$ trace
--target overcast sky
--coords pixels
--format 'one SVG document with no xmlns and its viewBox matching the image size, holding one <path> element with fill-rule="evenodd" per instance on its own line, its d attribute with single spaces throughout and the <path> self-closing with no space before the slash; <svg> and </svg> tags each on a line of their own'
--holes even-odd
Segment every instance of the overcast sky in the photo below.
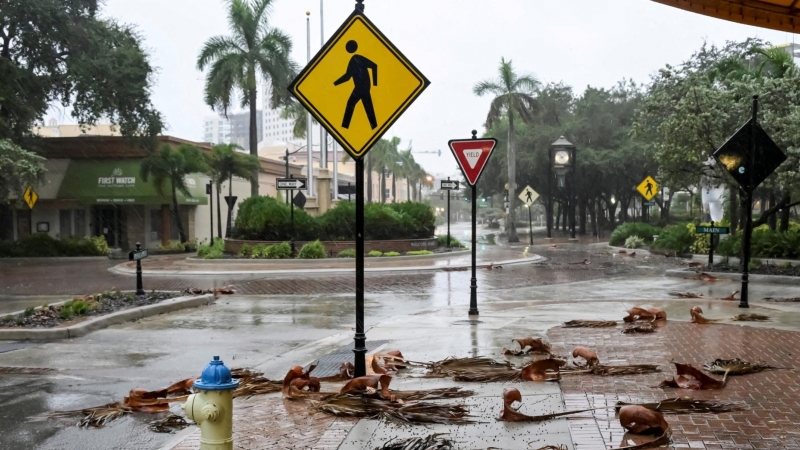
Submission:
<svg viewBox="0 0 800 450">
<path fill-rule="evenodd" d="M 444 150 L 441 158 L 423 154 L 417 157 L 430 172 L 450 172 L 454 166 L 446 147 L 448 139 L 468 137 L 470 129 L 481 129 L 491 99 L 473 96 L 471 87 L 478 81 L 495 76 L 501 56 L 512 60 L 518 72 L 531 73 L 544 83 L 563 81 L 582 93 L 586 86 L 610 87 L 625 77 L 644 83 L 660 66 L 682 62 L 706 41 L 718 44 L 758 36 L 775 44 L 793 41 L 794 35 L 712 19 L 645 0 L 365 0 L 366 14 L 433 83 L 385 136 L 400 135 L 405 147 L 412 139 L 414 151 Z M 203 74 L 195 69 L 196 57 L 204 42 L 212 36 L 228 33 L 224 0 L 108 0 L 103 14 L 136 26 L 141 31 L 158 72 L 153 94 L 154 105 L 165 115 L 169 135 L 201 141 L 203 118 L 213 113 L 203 102 Z M 276 0 L 270 22 L 294 38 L 293 60 L 306 65 L 306 11 L 311 11 L 312 55 L 320 49 L 320 0 Z M 325 0 L 324 31 L 329 36 L 353 10 L 354 0 Z"/>
</svg>

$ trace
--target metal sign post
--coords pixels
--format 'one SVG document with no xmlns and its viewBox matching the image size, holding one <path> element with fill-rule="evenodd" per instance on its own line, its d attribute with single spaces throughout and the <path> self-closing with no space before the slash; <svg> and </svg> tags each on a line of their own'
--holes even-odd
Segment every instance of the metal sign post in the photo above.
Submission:
<svg viewBox="0 0 800 450">
<path fill-rule="evenodd" d="M 292 174 L 287 178 L 280 178 L 276 180 L 276 189 L 288 192 L 287 193 L 287 200 L 289 200 L 290 209 L 291 231 L 290 243 L 292 256 L 296 256 L 296 246 L 295 239 L 296 233 L 294 217 L 294 208 L 296 203 L 299 203 L 295 197 L 294 190 L 302 191 L 307 187 L 307 179 L 303 178 L 294 179 Z M 302 208 L 304 204 L 304 200 L 302 200 L 303 205 L 300 204 L 296 205 Z"/>
<path fill-rule="evenodd" d="M 430 84 L 422 74 L 364 14 L 363 0 L 357 0 L 354 11 L 291 83 L 288 90 L 356 162 L 356 322 L 354 376 L 366 376 L 366 337 L 364 327 L 364 166 L 363 157 Z"/>
<path fill-rule="evenodd" d="M 138 241 L 135 245 L 135 250 L 130 252 L 129 253 L 129 261 L 136 261 L 136 295 L 145 295 L 145 291 L 143 289 L 141 260 L 149 256 L 148 254 L 148 250 L 141 250 L 141 245 Z"/>
<path fill-rule="evenodd" d="M 471 246 L 472 266 L 472 272 L 470 288 L 470 305 L 468 314 L 476 317 L 479 313 L 477 306 L 476 254 L 477 248 L 477 183 L 487 162 L 497 143 L 496 139 L 492 138 L 478 139 L 476 130 L 472 130 L 472 139 L 462 140 L 451 140 L 448 144 L 467 182 L 472 188 L 472 242 Z"/>
<path fill-rule="evenodd" d="M 709 267 L 713 266 L 714 246 L 714 235 L 725 234 L 730 234 L 730 228 L 726 227 L 719 227 L 715 226 L 715 222 L 711 221 L 711 226 L 697 226 L 695 230 L 697 234 L 710 234 L 709 261 Z"/>
<path fill-rule="evenodd" d="M 755 189 L 787 159 L 785 155 L 758 123 L 758 95 L 753 95 L 752 117 L 714 153 L 714 157 L 718 164 L 728 172 L 740 186 L 743 192 L 743 203 L 745 218 L 745 222 L 742 246 L 742 267 L 740 308 L 749 308 L 749 266 L 751 254 L 752 220 L 752 194 Z"/>
<path fill-rule="evenodd" d="M 441 190 L 447 191 L 447 249 L 450 250 L 451 248 L 450 218 L 450 204 L 451 190 L 458 190 L 460 185 L 459 181 L 450 180 L 450 177 L 447 178 L 449 179 L 441 181 Z"/>
<path fill-rule="evenodd" d="M 520 200 L 524 203 L 527 208 L 529 212 L 529 241 L 530 245 L 533 245 L 532 217 L 532 213 L 531 209 L 535 201 L 539 198 L 539 194 L 529 186 L 525 186 L 527 187 L 521 192 L 519 196 Z"/>
<path fill-rule="evenodd" d="M 210 245 L 213 246 L 214 244 L 214 237 L 213 204 L 213 184 L 210 180 L 206 186 L 206 191 L 210 198 L 209 202 L 210 214 Z"/>
</svg>

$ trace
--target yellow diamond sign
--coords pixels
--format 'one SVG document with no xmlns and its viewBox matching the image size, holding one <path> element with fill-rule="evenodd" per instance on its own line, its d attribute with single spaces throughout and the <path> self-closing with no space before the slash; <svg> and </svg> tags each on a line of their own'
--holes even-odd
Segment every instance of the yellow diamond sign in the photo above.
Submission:
<svg viewBox="0 0 800 450">
<path fill-rule="evenodd" d="M 30 209 L 32 209 L 38 200 L 39 196 L 33 189 L 32 187 L 28 187 L 23 195 L 23 199 Z"/>
<path fill-rule="evenodd" d="M 656 196 L 659 188 L 657 182 L 652 177 L 648 176 L 638 185 L 637 190 L 647 201 L 653 200 L 651 199 Z"/>
<path fill-rule="evenodd" d="M 430 83 L 421 73 L 378 29 L 363 13 L 356 11 L 344 23 L 290 85 L 289 90 L 341 145 L 354 159 L 360 159 L 383 135 Z"/>
</svg>

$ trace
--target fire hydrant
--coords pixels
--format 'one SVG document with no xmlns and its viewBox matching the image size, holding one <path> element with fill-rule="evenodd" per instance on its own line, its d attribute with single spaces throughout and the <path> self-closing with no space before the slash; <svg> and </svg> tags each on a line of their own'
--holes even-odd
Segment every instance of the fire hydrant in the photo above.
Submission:
<svg viewBox="0 0 800 450">
<path fill-rule="evenodd" d="M 199 392 L 189 396 L 186 403 L 181 406 L 187 417 L 198 425 L 201 431 L 200 450 L 233 450 L 232 424 L 233 408 L 232 392 L 238 385 L 238 380 L 233 380 L 230 369 L 224 365 L 219 356 L 214 356 L 212 361 L 207 365 L 203 371 L 200 379 L 195 381 L 194 386 L 195 390 Z"/>
</svg>

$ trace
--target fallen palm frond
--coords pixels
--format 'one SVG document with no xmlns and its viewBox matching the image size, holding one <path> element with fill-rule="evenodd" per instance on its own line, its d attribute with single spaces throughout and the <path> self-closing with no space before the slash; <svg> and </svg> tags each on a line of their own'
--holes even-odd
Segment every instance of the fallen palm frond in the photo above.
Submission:
<svg viewBox="0 0 800 450">
<path fill-rule="evenodd" d="M 772 302 L 800 302 L 800 297 L 788 298 L 777 298 L 768 297 L 764 298 L 764 300 Z"/>
<path fill-rule="evenodd" d="M 631 405 L 641 406 L 651 410 L 659 411 L 665 414 L 681 414 L 704 413 L 720 413 L 743 410 L 747 407 L 745 403 L 741 402 L 732 402 L 701 400 L 695 400 L 688 398 L 673 398 L 651 403 L 638 403 L 617 402 L 615 407 L 617 412 L 624 406 Z"/>
<path fill-rule="evenodd" d="M 520 381 L 521 379 L 520 371 L 515 369 L 505 369 L 501 370 L 493 369 L 483 369 L 478 368 L 474 369 L 465 369 L 452 376 L 455 381 L 468 382 L 477 382 L 481 383 L 496 382 L 509 382 Z"/>
<path fill-rule="evenodd" d="M 757 373 L 767 370 L 779 369 L 777 367 L 771 366 L 763 362 L 756 362 L 754 363 L 737 358 L 730 360 L 717 359 L 713 362 L 704 364 L 703 368 L 710 373 L 719 374 L 723 374 L 728 373 L 730 376 Z"/>
<path fill-rule="evenodd" d="M 427 364 L 428 372 L 424 377 L 439 378 L 453 376 L 465 371 L 486 370 L 484 371 L 496 370 L 494 371 L 512 370 L 513 367 L 509 361 L 499 362 L 491 358 L 483 357 L 468 357 L 464 358 L 449 358 L 444 360 L 433 362 Z"/>
<path fill-rule="evenodd" d="M 573 349 L 572 356 L 574 358 L 584 358 L 585 362 L 584 368 L 592 367 L 600 364 L 599 358 L 594 351 L 582 346 L 578 346 Z"/>
<path fill-rule="evenodd" d="M 674 297 L 686 299 L 694 299 L 703 297 L 703 294 L 699 293 L 685 292 L 669 292 L 669 295 Z"/>
<path fill-rule="evenodd" d="M 725 319 L 708 319 L 703 316 L 703 311 L 701 307 L 697 306 L 691 308 L 690 312 L 691 318 L 690 322 L 700 324 L 709 324 L 721 321 Z"/>
<path fill-rule="evenodd" d="M 347 417 L 377 419 L 385 419 L 392 422 L 406 424 L 425 423 L 454 424 L 458 425 L 473 423 L 468 413 L 467 407 L 463 405 L 450 405 L 421 402 L 408 404 L 394 403 L 379 399 L 363 397 L 345 396 L 333 396 L 317 403 L 312 406 L 314 410 L 338 417 Z"/>
<path fill-rule="evenodd" d="M 661 372 L 658 365 L 650 364 L 629 365 L 611 366 L 606 366 L 600 364 L 592 367 L 581 367 L 562 369 L 561 373 L 565 375 L 572 375 L 591 374 L 603 376 L 613 376 L 630 375 L 654 373 Z"/>
<path fill-rule="evenodd" d="M 375 447 L 375 450 L 451 450 L 455 448 L 453 442 L 446 438 L 447 434 L 433 434 L 426 437 L 417 437 L 405 439 L 397 441 L 390 441 L 380 447 Z"/>
<path fill-rule="evenodd" d="M 152 422 L 151 422 L 148 427 L 151 431 L 162 433 L 172 433 L 177 430 L 181 430 L 191 425 L 182 417 L 174 414 L 170 414 L 163 418 Z"/>
<path fill-rule="evenodd" d="M 594 411 L 600 409 L 609 409 L 607 408 L 595 408 L 540 415 L 532 416 L 521 413 L 518 411 L 521 406 L 522 398 L 521 394 L 517 388 L 506 388 L 503 393 L 503 401 L 504 405 L 502 414 L 497 420 L 501 421 L 516 422 L 540 422 L 549 420 L 555 418 L 585 412 Z"/>
<path fill-rule="evenodd" d="M 738 300 L 736 297 L 740 292 L 738 289 L 728 296 L 719 299 L 724 300 L 731 301 Z"/>
<path fill-rule="evenodd" d="M 86 428 L 90 427 L 99 428 L 104 426 L 108 423 L 128 413 L 133 412 L 132 408 L 127 407 L 121 403 L 117 402 L 101 406 L 67 411 L 59 411 L 49 412 L 33 418 L 34 421 L 38 421 L 61 418 L 67 418 L 77 416 L 82 416 L 77 425 L 81 428 Z"/>
<path fill-rule="evenodd" d="M 464 390 L 458 387 L 452 387 L 448 388 L 444 388 L 424 390 L 389 391 L 398 398 L 407 401 L 430 400 L 461 398 L 469 397 L 475 395 L 475 392 L 471 390 Z"/>
<path fill-rule="evenodd" d="M 740 314 L 731 318 L 732 321 L 768 321 L 770 320 L 769 316 L 757 314 Z"/>
<path fill-rule="evenodd" d="M 594 328 L 613 327 L 617 325 L 617 321 L 593 320 L 574 320 L 563 323 L 562 327 L 567 328 Z"/>
<path fill-rule="evenodd" d="M 234 390 L 232 394 L 233 398 L 240 397 L 250 397 L 256 395 L 262 395 L 281 391 L 283 382 L 271 380 L 258 374 L 256 375 L 252 375 L 244 377 L 239 377 L 239 384 Z"/>
<path fill-rule="evenodd" d="M 671 432 L 669 425 L 664 418 L 662 413 L 637 405 L 627 405 L 620 408 L 619 413 L 619 418 L 621 426 L 629 432 L 633 434 L 655 434 L 660 436 L 655 440 L 641 444 L 623 447 L 618 448 L 629 450 L 649 448 L 656 445 L 665 445 L 669 443 Z"/>
<path fill-rule="evenodd" d="M 627 326 L 623 329 L 622 334 L 635 334 L 648 333 L 652 333 L 656 331 L 656 327 L 651 323 L 638 323 L 633 325 Z"/>
<path fill-rule="evenodd" d="M 568 447 L 564 444 L 558 446 L 550 445 L 536 449 L 534 450 L 568 450 Z"/>
<path fill-rule="evenodd" d="M 716 389 L 722 389 L 726 384 L 728 372 L 726 372 L 722 380 L 717 380 L 707 375 L 690 365 L 673 362 L 676 368 L 677 375 L 670 380 L 662 381 L 659 387 L 665 387 L 691 389 L 699 390 Z"/>
<path fill-rule="evenodd" d="M 700 272 L 695 275 L 695 276 L 690 277 L 686 277 L 684 278 L 690 280 L 711 281 L 709 282 L 717 281 L 720 279 L 705 272 Z"/>
<path fill-rule="evenodd" d="M 14 367 L 0 367 L 0 374 L 11 374 L 34 375 L 44 375 L 54 373 L 59 371 L 57 369 L 45 368 Z"/>
</svg>

